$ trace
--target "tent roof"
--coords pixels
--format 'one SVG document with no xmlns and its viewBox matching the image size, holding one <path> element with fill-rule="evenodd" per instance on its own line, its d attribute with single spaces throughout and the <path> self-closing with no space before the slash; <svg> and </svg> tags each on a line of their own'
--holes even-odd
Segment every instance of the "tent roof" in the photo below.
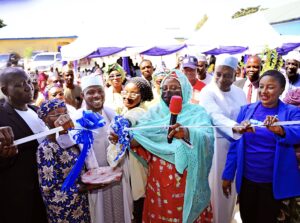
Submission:
<svg viewBox="0 0 300 223">
<path fill-rule="evenodd" d="M 61 50 L 63 59 L 68 60 L 75 60 L 83 58 L 89 55 L 98 51 L 98 55 L 108 56 L 107 53 L 102 54 L 101 50 L 105 50 L 106 52 L 112 48 L 113 48 L 119 52 L 126 49 L 128 54 L 133 54 L 143 52 L 148 50 L 153 47 L 173 45 L 181 45 L 174 39 L 165 34 L 165 31 L 161 30 L 149 30 L 147 33 L 147 30 L 138 32 L 134 30 L 125 29 L 119 28 L 120 29 L 115 29 L 109 32 L 95 33 L 92 36 L 90 33 L 84 32 L 73 42 L 70 44 L 62 47 Z M 120 50 L 115 49 L 119 48 Z"/>
<path fill-rule="evenodd" d="M 272 24 L 282 22 L 294 20 L 300 20 L 300 1 L 294 1 L 281 6 L 268 9 L 264 11 L 263 12 L 268 22 Z"/>
<path fill-rule="evenodd" d="M 279 47 L 282 43 L 280 36 L 274 29 L 266 20 L 264 16 L 260 13 L 257 13 L 235 19 L 232 19 L 228 17 L 224 18 L 209 18 L 208 20 L 199 31 L 195 32 L 193 36 L 187 41 L 188 44 L 199 45 L 206 45 L 210 44 L 214 48 L 220 46 L 236 46 L 249 47 L 249 49 L 256 52 L 262 50 L 267 45 L 272 48 Z"/>
</svg>

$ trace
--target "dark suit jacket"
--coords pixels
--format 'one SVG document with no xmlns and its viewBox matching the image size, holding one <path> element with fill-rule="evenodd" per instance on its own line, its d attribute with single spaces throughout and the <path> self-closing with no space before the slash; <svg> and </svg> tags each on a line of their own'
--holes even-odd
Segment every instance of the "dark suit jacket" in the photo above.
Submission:
<svg viewBox="0 0 300 223">
<path fill-rule="evenodd" d="M 0 158 L 0 223 L 46 223 L 47 221 L 45 207 L 39 190 L 37 169 L 36 156 L 36 151 L 39 143 L 35 140 L 18 146 L 18 154 L 12 158 Z M 8 126 L 12 127 L 15 139 L 19 139 L 34 134 L 26 123 L 19 115 L 6 101 L 3 105 L 0 105 L 0 126 Z"/>
</svg>

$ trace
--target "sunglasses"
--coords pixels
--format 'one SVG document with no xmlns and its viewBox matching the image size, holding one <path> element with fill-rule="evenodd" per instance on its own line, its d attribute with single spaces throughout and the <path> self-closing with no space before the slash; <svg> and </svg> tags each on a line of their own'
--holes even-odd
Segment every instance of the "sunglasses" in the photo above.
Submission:
<svg viewBox="0 0 300 223">
<path fill-rule="evenodd" d="M 123 76 L 121 74 L 118 74 L 114 75 L 109 75 L 109 78 L 110 80 L 117 79 L 121 78 Z"/>
<path fill-rule="evenodd" d="M 141 94 L 139 93 L 129 92 L 125 91 L 121 91 L 121 95 L 124 97 L 129 96 L 127 97 L 131 99 L 135 99 Z"/>
</svg>

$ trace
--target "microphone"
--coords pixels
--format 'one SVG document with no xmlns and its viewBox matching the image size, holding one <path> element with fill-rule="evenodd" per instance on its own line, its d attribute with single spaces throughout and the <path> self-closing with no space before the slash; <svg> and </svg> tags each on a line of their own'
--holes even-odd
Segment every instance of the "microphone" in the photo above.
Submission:
<svg viewBox="0 0 300 223">
<path fill-rule="evenodd" d="M 176 124 L 177 119 L 177 115 L 181 112 L 182 108 L 182 98 L 183 97 L 174 95 L 171 99 L 170 101 L 169 108 L 171 115 L 169 125 L 173 125 Z M 169 144 L 171 144 L 173 139 L 174 138 L 167 138 Z M 172 129 L 169 126 L 168 132 L 168 136 Z"/>
</svg>

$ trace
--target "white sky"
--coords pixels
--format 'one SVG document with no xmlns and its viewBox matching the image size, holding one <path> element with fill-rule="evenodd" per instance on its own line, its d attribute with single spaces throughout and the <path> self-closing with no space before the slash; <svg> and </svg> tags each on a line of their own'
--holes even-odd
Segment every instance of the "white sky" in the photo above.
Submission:
<svg viewBox="0 0 300 223">
<path fill-rule="evenodd" d="M 194 29 L 198 21 L 206 14 L 209 16 L 230 16 L 235 12 L 242 8 L 250 6 L 273 7 L 288 3 L 296 0 L 204 0 L 105 0 L 0 0 L 0 18 L 18 35 L 26 34 L 27 32 L 44 33 L 54 33 L 58 35 L 80 35 L 83 29 L 92 32 L 107 32 L 111 29 L 123 29 L 127 26 L 130 26 L 129 30 L 135 29 L 135 31 L 141 32 L 153 30 L 159 28 L 163 29 L 168 28 L 179 28 L 179 35 L 184 35 L 188 36 Z"/>
</svg>

